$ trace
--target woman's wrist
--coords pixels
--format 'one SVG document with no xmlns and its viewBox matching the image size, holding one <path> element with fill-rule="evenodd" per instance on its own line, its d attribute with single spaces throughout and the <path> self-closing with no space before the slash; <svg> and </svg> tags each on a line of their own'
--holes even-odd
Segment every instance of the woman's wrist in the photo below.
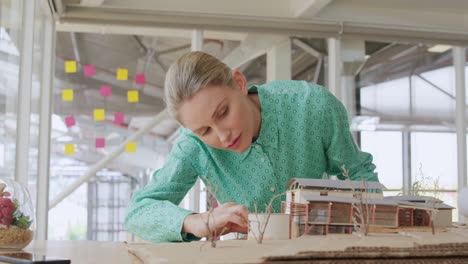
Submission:
<svg viewBox="0 0 468 264">
<path fill-rule="evenodd" d="M 203 216 L 203 214 L 195 214 L 195 213 L 189 215 L 185 218 L 182 230 L 183 233 L 190 233 L 198 237 L 206 237 L 207 235 L 205 234 L 207 229 Z"/>
</svg>

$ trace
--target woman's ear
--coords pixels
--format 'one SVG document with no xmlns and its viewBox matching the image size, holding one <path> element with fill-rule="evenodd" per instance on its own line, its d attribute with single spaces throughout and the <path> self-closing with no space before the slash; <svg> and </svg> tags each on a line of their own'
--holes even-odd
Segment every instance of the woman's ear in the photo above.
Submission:
<svg viewBox="0 0 468 264">
<path fill-rule="evenodd" d="M 247 81 L 244 75 L 238 70 L 232 70 L 232 74 L 234 85 L 234 87 L 241 90 L 242 94 L 247 95 L 248 93 L 247 85 Z"/>
</svg>

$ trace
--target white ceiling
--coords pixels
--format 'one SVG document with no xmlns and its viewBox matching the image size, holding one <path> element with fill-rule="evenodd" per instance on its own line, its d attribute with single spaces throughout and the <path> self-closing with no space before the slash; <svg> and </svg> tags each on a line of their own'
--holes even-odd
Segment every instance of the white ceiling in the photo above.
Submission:
<svg viewBox="0 0 468 264">
<path fill-rule="evenodd" d="M 59 22 L 57 28 L 61 30 L 112 31 L 117 27 L 125 34 L 125 26 L 135 26 L 154 32 L 168 27 L 181 29 L 183 31 L 171 30 L 172 34 L 187 35 L 182 29 L 200 28 L 208 31 L 225 32 L 257 32 L 300 35 L 311 37 L 336 36 L 341 32 L 345 35 L 360 36 L 369 40 L 386 40 L 397 37 L 411 41 L 468 43 L 468 1 L 464 0 L 394 0 L 390 1 L 376 0 L 241 0 L 234 1 L 202 0 L 197 1 L 185 0 L 141 0 L 137 1 L 117 0 L 89 0 L 85 1 L 73 0 L 54 0 Z"/>
</svg>

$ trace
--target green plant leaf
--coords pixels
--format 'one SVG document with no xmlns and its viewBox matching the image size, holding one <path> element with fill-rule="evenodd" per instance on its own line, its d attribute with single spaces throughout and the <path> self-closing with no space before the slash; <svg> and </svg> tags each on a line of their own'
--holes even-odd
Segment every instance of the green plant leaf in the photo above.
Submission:
<svg viewBox="0 0 468 264">
<path fill-rule="evenodd" d="M 29 217 L 24 215 L 20 213 L 21 215 L 20 217 L 16 218 L 13 224 L 14 225 L 20 228 L 27 229 L 29 228 L 32 223 L 32 222 L 29 218 Z"/>
</svg>

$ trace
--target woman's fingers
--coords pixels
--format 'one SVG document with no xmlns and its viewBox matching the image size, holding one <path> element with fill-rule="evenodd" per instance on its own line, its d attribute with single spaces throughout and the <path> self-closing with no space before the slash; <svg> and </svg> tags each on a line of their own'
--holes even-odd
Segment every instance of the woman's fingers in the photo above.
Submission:
<svg viewBox="0 0 468 264">
<path fill-rule="evenodd" d="M 248 222 L 242 217 L 236 214 L 235 214 L 230 217 L 229 222 L 234 225 L 236 225 L 243 228 L 247 228 L 248 226 Z"/>
<path fill-rule="evenodd" d="M 218 232 L 219 233 L 226 234 L 232 232 L 247 233 L 248 231 L 248 224 L 246 224 L 244 219 L 241 217 L 237 215 L 232 215 L 228 222 L 227 222 L 225 226 L 217 228 Z"/>
<path fill-rule="evenodd" d="M 246 206 L 240 205 L 241 208 L 239 209 L 240 213 L 245 220 L 248 221 L 248 216 L 250 212 Z"/>
<path fill-rule="evenodd" d="M 229 213 L 238 215 L 245 219 L 245 221 L 247 221 L 249 212 L 248 208 L 245 206 L 234 203 L 226 203 L 226 205 L 229 209 Z"/>
<path fill-rule="evenodd" d="M 242 205 L 233 202 L 229 202 L 221 205 L 210 212 L 207 212 L 210 224 L 209 227 L 211 231 L 217 230 L 217 232 L 221 232 L 224 234 L 232 232 L 247 233 L 248 231 L 248 216 L 249 212 L 248 208 Z"/>
<path fill-rule="evenodd" d="M 245 235 L 248 231 L 248 226 L 242 227 L 244 226 L 239 226 L 235 224 L 234 223 L 231 227 L 230 233 L 231 232 L 244 233 Z"/>
</svg>

